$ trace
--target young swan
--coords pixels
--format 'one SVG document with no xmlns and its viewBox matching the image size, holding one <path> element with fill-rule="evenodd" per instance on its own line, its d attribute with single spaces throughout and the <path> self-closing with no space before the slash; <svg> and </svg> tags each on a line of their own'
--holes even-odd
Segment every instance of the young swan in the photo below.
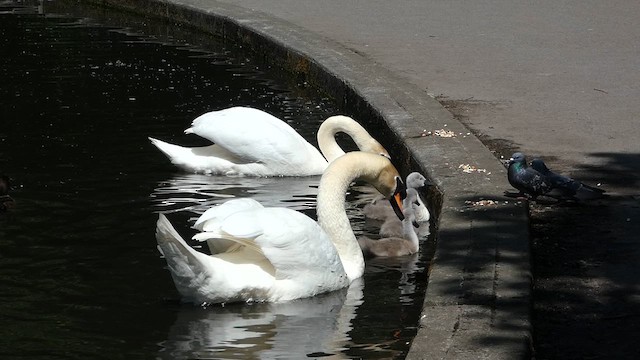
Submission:
<svg viewBox="0 0 640 360">
<path fill-rule="evenodd" d="M 167 143 L 153 138 L 148 139 L 176 165 L 188 171 L 207 174 L 261 176 L 300 176 L 321 175 L 329 163 L 344 153 L 335 141 L 335 133 L 344 132 L 352 138 L 360 150 L 377 154 L 390 158 L 388 153 L 357 121 L 345 116 L 333 116 L 324 121 L 318 132 L 317 138 L 322 154 L 285 122 L 261 110 L 245 107 L 234 107 L 204 114 L 195 119 L 185 133 L 192 133 L 211 141 L 213 145 L 201 147 L 189 148 Z"/>
<path fill-rule="evenodd" d="M 403 228 L 399 219 L 394 215 L 393 210 L 386 202 L 382 202 L 376 199 L 374 201 L 364 206 L 363 211 L 365 217 L 372 219 L 384 221 L 379 231 L 381 236 L 392 237 L 399 237 L 403 236 Z M 428 235 L 429 227 L 430 214 L 426 206 L 419 195 L 414 201 L 409 202 L 408 197 L 403 201 L 403 205 L 406 209 L 413 202 L 414 212 L 416 220 L 420 227 L 418 228 L 420 235 Z M 407 176 L 406 181 L 407 189 L 418 189 L 424 187 L 427 183 L 426 178 L 421 174 L 417 172 L 412 172 Z"/>
<path fill-rule="evenodd" d="M 404 200 L 409 200 L 409 205 L 405 204 L 403 210 L 404 218 L 401 223 L 402 227 L 402 233 L 401 237 L 391 237 L 375 240 L 365 237 L 357 239 L 361 249 L 365 255 L 380 257 L 394 257 L 408 255 L 418 252 L 419 248 L 419 240 L 414 227 L 418 227 L 415 217 L 415 207 L 410 205 L 416 201 L 418 194 L 416 190 L 412 188 L 407 188 L 407 198 Z"/>
<path fill-rule="evenodd" d="M 418 192 L 415 188 L 408 188 L 407 191 L 408 196 L 403 201 L 403 208 L 411 207 L 413 212 L 414 220 L 415 225 L 413 229 L 419 237 L 424 236 L 428 236 L 430 232 L 429 222 L 430 218 L 430 213 L 421 199 Z M 399 220 L 397 216 L 388 216 L 380 226 L 379 235 L 383 237 L 404 237 L 404 224 Z M 411 196 L 408 195 L 411 191 Z"/>
<path fill-rule="evenodd" d="M 252 301 L 278 302 L 313 296 L 345 287 L 364 274 L 364 258 L 351 227 L 345 208 L 345 198 L 349 185 L 356 180 L 363 180 L 369 183 L 394 203 L 400 218 L 403 214 L 401 197 L 406 196 L 404 185 L 397 171 L 388 159 L 379 155 L 361 152 L 349 152 L 331 163 L 321 178 L 317 198 L 317 222 L 299 212 L 285 208 L 266 208 L 257 202 L 249 199 L 237 199 L 228 201 L 211 211 L 207 210 L 196 223 L 196 227 L 204 231 L 193 237 L 200 241 L 215 242 L 223 238 L 221 245 L 212 247 L 219 253 L 209 255 L 196 251 L 185 242 L 161 213 L 157 224 L 156 237 L 159 249 L 164 256 L 176 287 L 185 300 L 197 303 L 218 303 Z"/>
</svg>

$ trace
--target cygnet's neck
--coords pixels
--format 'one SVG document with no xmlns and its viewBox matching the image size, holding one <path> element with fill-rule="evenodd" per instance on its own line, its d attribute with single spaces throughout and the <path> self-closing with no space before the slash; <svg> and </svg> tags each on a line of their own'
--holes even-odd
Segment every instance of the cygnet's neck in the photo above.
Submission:
<svg viewBox="0 0 640 360">
<path fill-rule="evenodd" d="M 405 209 L 404 214 L 405 218 L 402 222 L 403 238 L 411 242 L 414 252 L 417 252 L 419 245 L 419 239 L 414 225 L 415 217 L 414 210 L 411 206 L 409 209 Z"/>
</svg>

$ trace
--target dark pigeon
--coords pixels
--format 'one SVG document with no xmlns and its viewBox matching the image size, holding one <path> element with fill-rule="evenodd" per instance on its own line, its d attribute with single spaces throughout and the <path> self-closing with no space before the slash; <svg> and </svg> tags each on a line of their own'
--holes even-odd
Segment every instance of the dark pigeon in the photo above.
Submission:
<svg viewBox="0 0 640 360">
<path fill-rule="evenodd" d="M 509 161 L 508 170 L 508 181 L 513 187 L 520 191 L 520 195 L 525 195 L 535 200 L 538 196 L 546 194 L 552 190 L 552 184 L 548 178 L 533 168 L 528 167 L 525 155 L 519 152 L 514 153 Z"/>
<path fill-rule="evenodd" d="M 531 163 L 531 167 L 546 177 L 552 185 L 552 191 L 547 195 L 561 199 L 580 200 L 590 200 L 600 198 L 604 196 L 605 190 L 587 185 L 581 182 L 565 176 L 557 174 L 548 169 L 548 168 L 542 159 L 534 159 Z"/>
</svg>

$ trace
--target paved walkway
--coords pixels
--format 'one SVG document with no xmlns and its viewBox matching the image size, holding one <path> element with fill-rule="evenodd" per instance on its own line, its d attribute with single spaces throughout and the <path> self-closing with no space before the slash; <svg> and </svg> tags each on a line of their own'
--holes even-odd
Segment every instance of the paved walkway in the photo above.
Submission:
<svg viewBox="0 0 640 360">
<path fill-rule="evenodd" d="M 509 189 L 504 169 L 490 151 L 473 136 L 467 136 L 462 122 L 475 131 L 491 149 L 504 156 L 513 149 L 544 157 L 551 167 L 595 179 L 618 196 L 627 196 L 629 219 L 636 219 L 634 213 L 640 168 L 639 126 L 640 108 L 640 28 L 636 25 L 640 10 L 640 3 L 631 0 L 603 3 L 596 1 L 542 1 L 520 5 L 507 0 L 483 1 L 399 1 L 207 0 L 107 1 L 179 19 L 219 34 L 272 57 L 324 87 L 358 113 L 360 119 L 385 119 L 392 133 L 376 134 L 394 154 L 411 155 L 415 162 L 398 165 L 406 171 L 410 165 L 430 173 L 444 193 L 437 252 L 430 273 L 427 295 L 418 333 L 407 358 L 412 359 L 512 359 L 528 357 L 531 343 L 530 307 L 531 299 L 529 236 L 525 206 L 501 197 L 504 190 Z M 421 135 L 423 130 L 446 128 L 459 135 L 452 139 Z M 472 205 L 483 198 L 498 201 L 498 205 L 480 207 Z M 485 171 L 466 173 L 459 168 L 464 163 Z M 432 96 L 436 97 L 458 117 L 454 118 Z"/>
<path fill-rule="evenodd" d="M 464 123 L 492 139 L 504 139 L 527 154 L 544 156 L 559 168 L 572 172 L 595 166 L 611 166 L 621 171 L 628 185 L 636 185 L 640 174 L 640 28 L 636 23 L 640 15 L 640 2 L 633 0 L 603 2 L 594 0 L 578 1 L 547 0 L 517 3 L 507 0 L 456 1 L 418 0 L 389 1 L 383 0 L 359 1 L 330 0 L 316 1 L 285 0 L 220 0 L 275 16 L 331 39 L 385 67 L 435 96 L 458 103 L 466 112 Z M 616 186 L 618 191 L 631 192 L 636 190 L 608 176 L 605 183 Z M 635 181 L 627 174 L 630 170 L 635 176 Z"/>
</svg>

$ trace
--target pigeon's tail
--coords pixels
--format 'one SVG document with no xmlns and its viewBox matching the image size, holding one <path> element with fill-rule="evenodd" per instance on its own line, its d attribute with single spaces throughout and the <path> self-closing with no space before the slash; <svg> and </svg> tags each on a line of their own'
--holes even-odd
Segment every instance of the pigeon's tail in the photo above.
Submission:
<svg viewBox="0 0 640 360">
<path fill-rule="evenodd" d="M 591 200 L 601 198 L 605 196 L 605 190 L 587 185 L 582 183 L 576 192 L 575 197 L 580 200 Z"/>
</svg>

